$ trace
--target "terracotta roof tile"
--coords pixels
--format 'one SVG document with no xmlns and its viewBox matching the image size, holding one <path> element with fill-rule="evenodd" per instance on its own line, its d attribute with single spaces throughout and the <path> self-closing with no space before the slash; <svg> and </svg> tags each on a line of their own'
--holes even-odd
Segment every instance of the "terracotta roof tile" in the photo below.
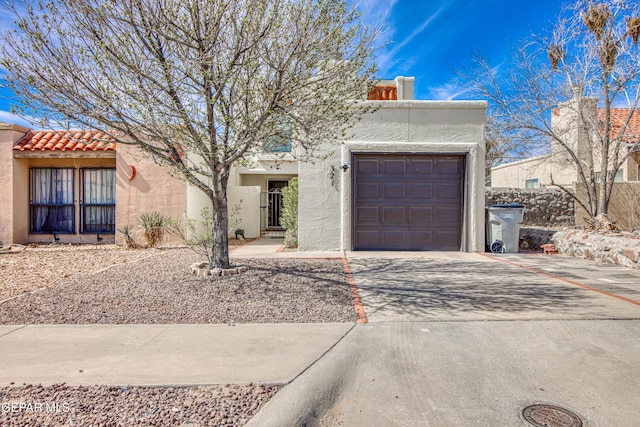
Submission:
<svg viewBox="0 0 640 427">
<path fill-rule="evenodd" d="M 611 137 L 616 138 L 623 134 L 623 139 L 630 143 L 640 141 L 640 110 L 635 110 L 629 119 L 625 128 L 625 124 L 629 116 L 629 109 L 621 108 L 610 108 L 611 120 Z M 602 119 L 604 115 L 604 110 L 600 109 L 598 112 Z"/>
<path fill-rule="evenodd" d="M 52 131 L 40 130 L 38 131 L 29 131 L 12 149 L 19 151 L 116 151 L 116 144 L 112 138 L 104 133 L 99 131 Z"/>
<path fill-rule="evenodd" d="M 397 86 L 380 85 L 376 85 L 368 94 L 368 100 L 397 100 Z"/>
</svg>

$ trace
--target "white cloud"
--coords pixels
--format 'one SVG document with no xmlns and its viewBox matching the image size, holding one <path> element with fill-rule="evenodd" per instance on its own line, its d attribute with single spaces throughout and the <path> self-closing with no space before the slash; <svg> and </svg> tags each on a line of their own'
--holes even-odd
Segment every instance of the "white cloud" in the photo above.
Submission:
<svg viewBox="0 0 640 427">
<path fill-rule="evenodd" d="M 421 25 L 413 30 L 406 38 L 399 43 L 395 44 L 392 49 L 380 55 L 377 59 L 377 64 L 383 74 L 387 72 L 390 68 L 402 59 L 397 56 L 400 50 L 401 50 L 412 41 L 426 29 L 441 13 L 444 10 L 445 6 L 441 6 L 438 10 L 425 19 Z"/>
<path fill-rule="evenodd" d="M 358 9 L 363 13 L 363 17 L 366 22 L 371 25 L 382 25 L 386 26 L 389 17 L 393 8 L 398 0 L 363 0 L 357 3 Z"/>
<path fill-rule="evenodd" d="M 26 119 L 22 117 L 11 113 L 11 112 L 0 110 L 0 122 L 3 122 L 11 124 L 17 124 L 28 127 L 31 127 L 33 123 Z"/>
<path fill-rule="evenodd" d="M 429 87 L 429 99 L 442 100 L 450 100 L 459 99 L 465 95 L 469 95 L 472 93 L 472 89 L 470 86 L 461 84 L 459 81 L 450 81 L 441 86 L 435 87 Z"/>
</svg>

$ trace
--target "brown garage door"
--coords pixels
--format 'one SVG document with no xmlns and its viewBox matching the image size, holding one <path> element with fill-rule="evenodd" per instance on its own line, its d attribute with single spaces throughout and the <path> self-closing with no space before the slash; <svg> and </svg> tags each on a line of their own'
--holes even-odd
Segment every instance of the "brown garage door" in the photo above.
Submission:
<svg viewBox="0 0 640 427">
<path fill-rule="evenodd" d="M 354 250 L 461 250 L 464 156 L 397 154 L 354 154 L 353 159 L 353 228 Z"/>
</svg>

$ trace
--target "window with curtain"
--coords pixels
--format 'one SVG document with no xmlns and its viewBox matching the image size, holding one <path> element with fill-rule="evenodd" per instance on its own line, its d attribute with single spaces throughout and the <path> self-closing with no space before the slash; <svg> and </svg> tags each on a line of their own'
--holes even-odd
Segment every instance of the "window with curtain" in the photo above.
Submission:
<svg viewBox="0 0 640 427">
<path fill-rule="evenodd" d="M 68 168 L 31 168 L 30 173 L 30 233 L 74 233 L 75 229 L 74 218 L 75 209 L 74 200 L 74 169 Z"/>
<path fill-rule="evenodd" d="M 81 202 L 81 233 L 115 233 L 115 195 L 116 191 L 115 180 L 115 169 L 108 169 L 81 169 L 81 180 L 82 186 L 81 193 L 82 197 Z"/>
</svg>

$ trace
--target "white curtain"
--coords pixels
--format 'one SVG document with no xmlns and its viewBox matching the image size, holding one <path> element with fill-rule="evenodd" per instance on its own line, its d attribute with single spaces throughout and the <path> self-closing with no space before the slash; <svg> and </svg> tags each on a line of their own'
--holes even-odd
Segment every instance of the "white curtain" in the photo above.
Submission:
<svg viewBox="0 0 640 427">
<path fill-rule="evenodd" d="M 74 199 L 74 170 L 65 168 L 33 168 L 31 172 L 31 232 L 46 232 L 74 233 Z"/>
<path fill-rule="evenodd" d="M 92 232 L 111 233 L 115 232 L 115 169 L 82 169 L 83 195 L 83 232 Z"/>
</svg>

